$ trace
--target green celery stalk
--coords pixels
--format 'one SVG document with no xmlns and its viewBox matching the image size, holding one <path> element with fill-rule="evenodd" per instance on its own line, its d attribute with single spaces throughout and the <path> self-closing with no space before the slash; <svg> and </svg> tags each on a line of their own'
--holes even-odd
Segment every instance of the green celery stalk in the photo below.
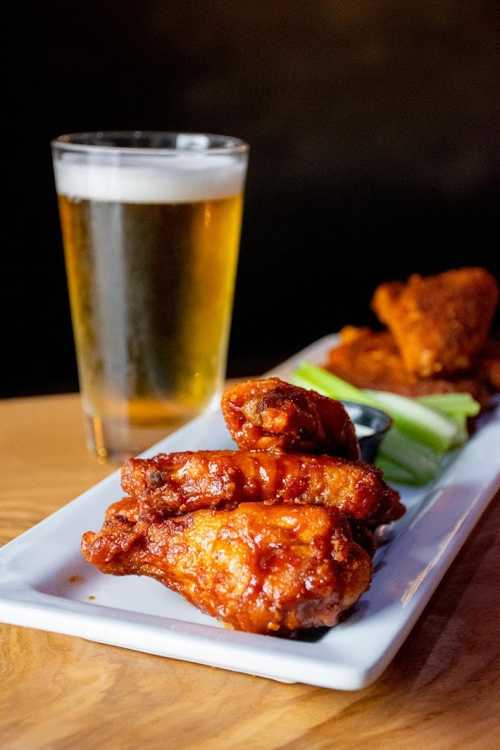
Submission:
<svg viewBox="0 0 500 750">
<path fill-rule="evenodd" d="M 435 450 L 443 452 L 449 449 L 453 444 L 457 430 L 455 424 L 441 413 L 419 403 L 414 399 L 388 392 L 368 390 L 364 392 L 374 399 L 378 406 L 392 417 L 396 426 L 415 440 L 422 443 Z"/>
<path fill-rule="evenodd" d="M 376 466 L 382 470 L 385 480 L 391 482 L 408 485 L 418 485 L 420 484 L 413 474 L 396 462 L 392 460 L 383 454 L 379 454 L 375 462 Z"/>
<path fill-rule="evenodd" d="M 299 365 L 292 375 L 292 382 L 303 387 L 316 390 L 324 395 L 340 400 L 345 400 L 368 405 L 373 405 L 373 400 L 361 390 L 340 378 L 318 366 L 304 362 Z"/>
<path fill-rule="evenodd" d="M 437 453 L 425 446 L 413 440 L 396 428 L 392 428 L 383 439 L 380 448 L 380 454 L 398 464 L 414 476 L 417 483 L 425 483 L 430 481 L 436 477 L 439 472 L 441 466 L 442 454 Z"/>
<path fill-rule="evenodd" d="M 298 367 L 290 377 L 290 382 L 296 385 L 309 390 L 313 389 L 314 390 L 322 395 L 327 396 L 331 398 L 327 389 L 321 387 L 320 385 L 312 384 L 311 380 L 301 375 Z M 343 399 L 346 400 L 353 400 L 351 399 Z"/>
<path fill-rule="evenodd" d="M 448 419 L 450 419 L 455 423 L 457 430 L 456 436 L 454 441 L 451 447 L 459 447 L 465 443 L 468 439 L 469 435 L 467 427 L 467 415 L 449 415 Z"/>
<path fill-rule="evenodd" d="M 447 394 L 432 394 L 418 398 L 419 403 L 437 410 L 450 417 L 459 416 L 463 415 L 469 417 L 477 416 L 481 409 L 481 405 L 467 393 L 449 393 Z"/>
</svg>

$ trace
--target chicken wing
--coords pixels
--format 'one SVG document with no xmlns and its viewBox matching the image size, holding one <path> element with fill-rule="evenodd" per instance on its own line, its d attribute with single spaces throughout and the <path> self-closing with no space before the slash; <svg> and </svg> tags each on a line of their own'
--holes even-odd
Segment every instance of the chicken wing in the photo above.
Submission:
<svg viewBox="0 0 500 750">
<path fill-rule="evenodd" d="M 339 508 L 353 518 L 375 524 L 389 523 L 405 513 L 398 494 L 383 481 L 381 472 L 371 465 L 333 457 L 253 451 L 199 451 L 165 454 L 160 454 L 150 459 L 131 458 L 122 467 L 122 487 L 126 493 L 139 499 L 141 504 L 141 512 L 145 517 L 168 516 L 204 508 L 231 508 L 242 502 L 263 502 L 269 504 L 308 504 Z"/>
<path fill-rule="evenodd" d="M 500 341 L 489 340 L 480 355 L 480 370 L 484 378 L 491 387 L 496 391 L 500 391 Z"/>
<path fill-rule="evenodd" d="M 403 395 L 415 397 L 434 393 L 467 392 L 484 405 L 488 400 L 489 390 L 485 384 L 484 379 L 477 374 L 434 378 L 421 378 L 407 369 L 404 363 L 395 340 L 389 331 L 376 332 L 366 328 L 357 328 L 349 326 L 341 330 L 341 343 L 329 351 L 324 367 L 359 388 L 366 388 L 391 391 Z"/>
<path fill-rule="evenodd" d="M 232 510 L 200 510 L 178 517 L 146 523 L 138 521 L 139 509 L 137 501 L 127 498 L 109 507 L 103 528 L 99 533 L 87 532 L 82 539 L 82 555 L 102 572 L 118 575 L 137 574 L 151 576 L 183 596 L 195 606 L 236 629 L 265 634 L 287 634 L 298 629 L 334 625 L 342 612 L 351 607 L 370 584 L 372 569 L 370 555 L 353 541 L 347 519 L 335 508 L 276 505 L 272 507 L 257 503 L 245 503 Z"/>
<path fill-rule="evenodd" d="M 243 382 L 227 389 L 222 399 L 222 410 L 228 429 L 240 449 L 279 450 L 287 452 L 328 454 L 353 459 L 360 458 L 358 443 L 352 421 L 341 403 L 308 390 L 294 386 L 277 378 L 270 378 Z"/>
<path fill-rule="evenodd" d="M 486 341 L 498 299 L 498 287 L 494 277 L 482 268 L 463 268 L 424 278 L 418 275 L 412 275 L 406 284 L 396 283 L 383 284 L 377 288 L 371 304 L 379 318 L 391 329 L 400 351 L 407 370 L 422 377 L 429 377 L 439 373 L 450 374 L 470 369 Z"/>
</svg>

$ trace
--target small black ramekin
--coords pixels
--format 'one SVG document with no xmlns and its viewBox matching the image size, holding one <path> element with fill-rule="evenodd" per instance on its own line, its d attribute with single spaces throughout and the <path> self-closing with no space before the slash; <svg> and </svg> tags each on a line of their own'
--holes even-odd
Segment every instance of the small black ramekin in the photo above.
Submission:
<svg viewBox="0 0 500 750">
<path fill-rule="evenodd" d="M 348 401 L 342 401 L 351 418 L 355 425 L 358 424 L 372 429 L 374 433 L 359 438 L 359 442 L 362 458 L 366 462 L 373 463 L 377 455 L 382 440 L 392 424 L 392 419 L 384 412 L 378 409 L 369 406 Z"/>
</svg>

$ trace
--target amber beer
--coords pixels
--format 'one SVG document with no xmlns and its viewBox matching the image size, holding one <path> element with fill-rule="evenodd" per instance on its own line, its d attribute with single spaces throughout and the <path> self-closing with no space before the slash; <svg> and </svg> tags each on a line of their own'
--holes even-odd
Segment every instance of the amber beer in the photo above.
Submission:
<svg viewBox="0 0 500 750">
<path fill-rule="evenodd" d="M 218 393 L 224 376 L 241 221 L 244 172 L 246 164 L 225 155 L 208 157 L 206 165 L 196 154 L 167 165 L 151 163 L 116 167 L 80 162 L 77 157 L 56 162 L 56 177 L 73 323 L 78 359 L 80 385 L 91 445 L 99 456 L 118 458 L 141 451 L 203 410 Z"/>
</svg>

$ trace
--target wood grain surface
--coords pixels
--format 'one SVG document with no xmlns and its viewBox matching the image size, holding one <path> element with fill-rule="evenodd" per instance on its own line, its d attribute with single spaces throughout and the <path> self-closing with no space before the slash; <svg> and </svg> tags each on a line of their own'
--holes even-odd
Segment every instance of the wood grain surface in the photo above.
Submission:
<svg viewBox="0 0 500 750">
<path fill-rule="evenodd" d="M 115 750 L 204 748 L 208 750 L 261 749 L 285 750 L 368 747 L 372 750 L 496 749 L 500 747 L 500 504 L 497 497 L 474 531 L 394 662 L 374 686 L 351 694 L 300 685 L 286 685 L 262 679 L 92 643 L 80 639 L 0 624 L 0 749 L 5 750 L 77 750 L 84 748 Z M 0 401 L 0 443 L 2 462 L 0 477 L 0 541 L 7 542 L 107 474 L 111 468 L 99 465 L 85 451 L 79 403 L 76 395 Z"/>
</svg>

